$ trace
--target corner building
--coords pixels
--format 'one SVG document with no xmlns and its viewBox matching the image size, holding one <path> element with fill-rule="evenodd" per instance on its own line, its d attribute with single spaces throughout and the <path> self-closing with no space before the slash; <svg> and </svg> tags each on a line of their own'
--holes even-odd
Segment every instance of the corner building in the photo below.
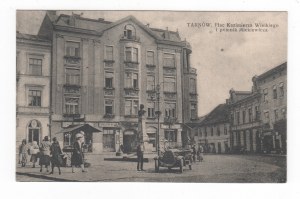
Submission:
<svg viewBox="0 0 300 199">
<path fill-rule="evenodd" d="M 163 147 L 166 141 L 173 146 L 183 146 L 186 134 L 183 129 L 183 122 L 188 121 L 197 116 L 196 70 L 190 67 L 189 57 L 191 53 L 191 48 L 188 42 L 181 40 L 178 32 L 152 28 L 143 24 L 131 15 L 116 22 L 109 22 L 102 19 L 92 19 L 84 18 L 78 15 L 64 15 L 56 16 L 55 11 L 47 12 L 38 34 L 52 41 L 52 67 L 51 102 L 51 137 L 55 136 L 62 142 L 62 146 L 67 147 L 71 145 L 74 139 L 74 134 L 70 134 L 71 131 L 79 131 L 82 126 L 87 127 L 85 141 L 89 146 L 87 150 L 94 153 L 100 153 L 108 151 L 118 151 L 122 145 L 124 152 L 130 152 L 136 149 L 138 138 L 138 112 L 142 103 L 145 107 L 143 135 L 145 136 L 145 146 L 147 151 L 156 151 L 158 129 L 160 146 Z M 187 92 L 191 98 L 187 104 L 183 96 Z M 159 126 L 156 114 L 157 110 L 161 112 Z"/>
</svg>

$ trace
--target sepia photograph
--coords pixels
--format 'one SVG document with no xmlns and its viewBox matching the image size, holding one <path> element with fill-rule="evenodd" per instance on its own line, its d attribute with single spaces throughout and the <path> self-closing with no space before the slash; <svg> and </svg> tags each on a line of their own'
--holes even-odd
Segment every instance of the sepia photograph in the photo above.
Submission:
<svg viewBox="0 0 300 199">
<path fill-rule="evenodd" d="M 192 183 L 287 183 L 287 87 L 288 11 L 223 11 L 109 10 L 16 10 L 16 128 L 15 153 L 16 163 L 15 181 L 20 182 L 145 182 Z"/>
</svg>

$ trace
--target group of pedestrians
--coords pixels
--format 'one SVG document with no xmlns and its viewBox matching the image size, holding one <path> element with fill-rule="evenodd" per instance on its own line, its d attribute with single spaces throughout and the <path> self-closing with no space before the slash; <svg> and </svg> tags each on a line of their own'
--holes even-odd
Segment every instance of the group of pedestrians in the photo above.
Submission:
<svg viewBox="0 0 300 199">
<path fill-rule="evenodd" d="M 204 150 L 202 146 L 200 144 L 196 150 L 196 145 L 193 145 L 192 148 L 192 154 L 193 162 L 196 162 L 196 157 L 198 161 L 201 162 L 203 161 L 203 156 Z"/>
<path fill-rule="evenodd" d="M 45 136 L 42 142 L 38 145 L 36 141 L 33 141 L 31 145 L 27 144 L 25 138 L 19 148 L 19 163 L 22 167 L 26 166 L 28 155 L 31 155 L 30 160 L 32 162 L 32 166 L 34 169 L 39 158 L 40 172 L 44 171 L 43 170 L 43 166 L 45 167 L 47 172 L 49 172 L 49 167 L 51 164 L 51 170 L 50 174 L 54 174 L 54 168 L 57 167 L 60 176 L 61 172 L 60 166 L 63 166 L 64 162 L 63 158 L 64 156 L 58 141 L 56 137 L 53 138 L 51 143 L 48 136 Z M 82 131 L 75 135 L 75 141 L 73 145 L 73 150 L 71 158 L 72 173 L 75 173 L 75 167 L 81 167 L 82 172 L 86 172 L 84 165 L 84 156 L 83 152 L 84 136 L 84 132 Z"/>
</svg>

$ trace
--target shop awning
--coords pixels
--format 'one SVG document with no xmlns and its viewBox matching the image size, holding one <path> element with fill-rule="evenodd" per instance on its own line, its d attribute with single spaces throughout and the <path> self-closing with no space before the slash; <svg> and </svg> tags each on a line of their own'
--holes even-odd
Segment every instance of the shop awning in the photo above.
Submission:
<svg viewBox="0 0 300 199">
<path fill-rule="evenodd" d="M 70 133 L 76 132 L 83 131 L 87 133 L 90 132 L 102 132 L 101 130 L 94 127 L 88 124 L 85 124 L 81 125 L 72 125 L 63 129 L 56 134 L 71 132 Z"/>
</svg>

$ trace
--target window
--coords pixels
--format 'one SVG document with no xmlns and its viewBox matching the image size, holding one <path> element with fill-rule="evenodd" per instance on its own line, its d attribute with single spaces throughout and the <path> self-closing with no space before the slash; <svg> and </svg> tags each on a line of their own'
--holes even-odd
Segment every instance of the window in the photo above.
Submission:
<svg viewBox="0 0 300 199">
<path fill-rule="evenodd" d="M 147 90 L 150 91 L 155 89 L 155 77 L 151 75 L 147 75 Z"/>
<path fill-rule="evenodd" d="M 246 123 L 246 111 L 245 110 L 242 112 L 243 116 L 242 114 L 243 123 Z"/>
<path fill-rule="evenodd" d="M 147 108 L 148 108 L 147 112 L 148 114 L 148 118 L 154 118 L 155 116 L 155 107 L 154 102 L 150 102 L 148 103 L 147 104 Z"/>
<path fill-rule="evenodd" d="M 258 106 L 255 106 L 255 119 L 257 122 L 260 118 L 259 106 L 258 108 Z"/>
<path fill-rule="evenodd" d="M 80 43 L 76 42 L 66 42 L 66 56 L 75 57 L 80 57 L 80 46 L 79 48 Z"/>
<path fill-rule="evenodd" d="M 165 117 L 171 117 L 175 118 L 176 116 L 176 104 L 174 103 L 165 103 Z"/>
<path fill-rule="evenodd" d="M 106 151 L 115 151 L 115 135 L 116 131 L 113 129 L 107 128 L 103 128 L 103 150 Z"/>
<path fill-rule="evenodd" d="M 175 56 L 174 54 L 170 54 L 164 53 L 163 58 L 163 66 L 166 67 L 175 67 Z"/>
<path fill-rule="evenodd" d="M 232 113 L 230 114 L 231 124 L 233 124 L 234 120 L 234 114 Z"/>
<path fill-rule="evenodd" d="M 72 134 L 68 132 L 66 133 L 64 133 L 64 146 L 72 146 L 74 141 L 72 138 Z"/>
<path fill-rule="evenodd" d="M 138 74 L 136 73 L 126 72 L 125 75 L 125 88 L 131 88 L 138 89 Z"/>
<path fill-rule="evenodd" d="M 105 60 L 107 60 L 112 61 L 113 59 L 113 46 L 105 46 Z"/>
<path fill-rule="evenodd" d="M 79 98 L 71 97 L 66 97 L 65 100 L 65 113 L 68 114 L 79 114 Z"/>
<path fill-rule="evenodd" d="M 66 84 L 73 85 L 80 85 L 80 70 L 74 69 L 66 69 Z"/>
<path fill-rule="evenodd" d="M 269 112 L 267 111 L 264 113 L 265 119 L 269 120 Z"/>
<path fill-rule="evenodd" d="M 277 99 L 277 88 L 274 84 L 273 89 L 273 99 Z"/>
<path fill-rule="evenodd" d="M 197 110 L 196 112 L 197 108 L 197 105 L 195 104 L 191 104 L 191 119 L 196 119 L 197 117 Z"/>
<path fill-rule="evenodd" d="M 124 29 L 124 37 L 128 39 L 135 39 L 135 35 L 136 37 L 135 33 L 135 29 L 133 25 L 129 24 L 125 26 Z"/>
<path fill-rule="evenodd" d="M 109 99 L 105 99 L 105 115 L 113 115 L 113 102 L 114 104 L 113 100 Z"/>
<path fill-rule="evenodd" d="M 125 103 L 125 115 L 126 115 L 130 116 L 128 115 L 134 116 L 132 115 L 136 116 L 138 113 L 138 100 L 126 100 Z"/>
<path fill-rule="evenodd" d="M 125 61 L 129 62 L 133 62 L 138 63 L 138 49 L 136 48 L 130 47 L 126 47 L 125 50 Z"/>
<path fill-rule="evenodd" d="M 204 136 L 203 135 L 201 129 L 198 129 L 199 138 L 200 137 Z"/>
<path fill-rule="evenodd" d="M 235 124 L 240 124 L 240 112 L 236 112 L 236 119 L 237 123 Z"/>
<path fill-rule="evenodd" d="M 279 93 L 282 98 L 284 95 L 284 85 L 282 81 L 279 85 Z"/>
<path fill-rule="evenodd" d="M 196 92 L 197 94 L 196 89 L 196 80 L 194 79 L 190 79 L 190 92 L 195 94 Z"/>
<path fill-rule="evenodd" d="M 253 118 L 252 113 L 252 108 L 249 108 L 248 110 L 249 122 L 252 122 L 252 116 Z"/>
<path fill-rule="evenodd" d="M 219 125 L 217 128 L 217 135 L 220 136 L 221 135 Z"/>
<path fill-rule="evenodd" d="M 36 75 L 41 76 L 42 74 L 42 59 L 40 59 L 30 58 L 29 61 L 29 74 L 32 75 Z"/>
<path fill-rule="evenodd" d="M 268 89 L 264 89 L 263 92 L 263 101 L 266 102 L 267 102 L 268 93 Z"/>
<path fill-rule="evenodd" d="M 165 130 L 164 134 L 165 140 L 167 140 L 169 142 L 177 142 L 177 132 L 176 132 L 173 130 Z"/>
<path fill-rule="evenodd" d="M 175 79 L 174 77 L 164 77 L 164 91 L 169 92 L 176 92 L 176 88 Z"/>
<path fill-rule="evenodd" d="M 155 65 L 154 62 L 154 52 L 152 51 L 147 51 L 147 55 L 146 62 L 147 65 Z"/>
<path fill-rule="evenodd" d="M 106 72 L 105 75 L 105 88 L 113 88 L 113 73 L 109 72 Z"/>
<path fill-rule="evenodd" d="M 227 135 L 228 131 L 227 133 L 227 128 L 225 124 L 224 127 L 224 135 Z"/>
<path fill-rule="evenodd" d="M 274 113 L 275 121 L 277 121 L 279 117 L 278 116 L 278 110 L 276 109 L 275 108 Z"/>
<path fill-rule="evenodd" d="M 211 136 L 214 136 L 213 127 L 211 127 Z"/>
<path fill-rule="evenodd" d="M 28 143 L 33 143 L 31 142 L 36 141 L 39 145 L 40 137 L 40 130 L 41 126 L 39 121 L 35 120 L 33 120 L 29 123 L 28 128 Z"/>
<path fill-rule="evenodd" d="M 27 104 L 30 106 L 40 107 L 41 105 L 41 90 L 29 90 L 28 99 L 29 103 Z"/>
<path fill-rule="evenodd" d="M 207 137 L 207 128 L 205 126 L 205 137 Z"/>
</svg>

